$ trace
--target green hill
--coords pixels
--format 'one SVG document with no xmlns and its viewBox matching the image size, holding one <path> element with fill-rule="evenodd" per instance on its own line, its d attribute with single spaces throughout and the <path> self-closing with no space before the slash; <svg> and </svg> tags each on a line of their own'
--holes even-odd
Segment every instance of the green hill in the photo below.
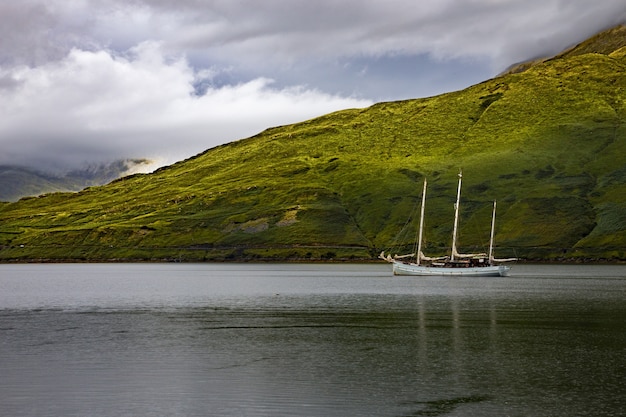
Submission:
<svg viewBox="0 0 626 417">
<path fill-rule="evenodd" d="M 524 71 L 504 75 L 464 90 L 429 98 L 377 104 L 369 108 L 345 110 L 300 123 L 268 129 L 254 137 L 213 148 L 197 156 L 145 175 L 135 175 L 76 193 L 56 193 L 0 205 L 0 260 L 99 260 L 103 259 L 210 260 L 373 258 L 383 249 L 410 244 L 411 237 L 398 236 L 421 197 L 422 177 L 429 178 L 425 253 L 444 253 L 449 245 L 458 169 L 463 168 L 464 176 L 460 245 L 465 251 L 488 245 L 491 200 L 498 199 L 497 255 L 542 259 L 626 259 L 626 49 L 619 28 L 603 34 L 602 48 L 589 48 L 531 65 Z"/>
</svg>

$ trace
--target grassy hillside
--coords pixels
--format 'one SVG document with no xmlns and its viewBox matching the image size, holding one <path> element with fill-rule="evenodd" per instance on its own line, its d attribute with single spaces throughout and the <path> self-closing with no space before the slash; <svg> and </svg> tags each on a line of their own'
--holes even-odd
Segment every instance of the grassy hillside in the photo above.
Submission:
<svg viewBox="0 0 626 417">
<path fill-rule="evenodd" d="M 463 168 L 464 180 L 460 241 L 462 250 L 483 249 L 488 244 L 491 200 L 498 199 L 497 255 L 547 259 L 565 258 L 626 259 L 626 47 L 608 50 L 565 55 L 530 67 L 526 71 L 502 76 L 458 92 L 422 99 L 377 104 L 367 109 L 341 111 L 301 123 L 269 129 L 254 137 L 225 145 L 147 175 L 136 175 L 76 193 L 57 193 L 0 205 L 0 260 L 54 259 L 169 259 L 173 260 L 374 258 L 382 249 L 409 245 L 415 230 L 399 235 L 420 199 L 422 177 L 429 178 L 425 253 L 444 253 L 449 246 L 458 169 Z"/>
</svg>

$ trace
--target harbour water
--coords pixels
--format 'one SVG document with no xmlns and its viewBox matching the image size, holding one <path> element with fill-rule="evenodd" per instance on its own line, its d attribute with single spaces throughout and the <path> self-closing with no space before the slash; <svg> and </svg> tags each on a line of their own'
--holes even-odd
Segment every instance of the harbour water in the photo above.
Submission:
<svg viewBox="0 0 626 417">
<path fill-rule="evenodd" d="M 391 276 L 388 264 L 38 264 L 0 265 L 0 416 L 529 416 L 626 416 L 626 266 L 515 265 L 509 278 L 424 278 Z"/>
</svg>

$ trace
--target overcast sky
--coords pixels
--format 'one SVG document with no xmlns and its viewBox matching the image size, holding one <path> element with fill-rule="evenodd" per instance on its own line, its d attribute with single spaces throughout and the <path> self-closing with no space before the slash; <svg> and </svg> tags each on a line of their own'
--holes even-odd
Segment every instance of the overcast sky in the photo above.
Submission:
<svg viewBox="0 0 626 417">
<path fill-rule="evenodd" d="M 557 53 L 599 31 L 626 21 L 625 0 L 318 0 L 4 0 L 0 1 L 0 164 L 19 164 L 57 171 L 120 158 L 152 158 L 160 165 L 174 162 L 215 146 L 253 135 L 268 127 L 296 122 L 344 108 L 364 107 L 379 101 L 425 97 L 468 87 L 496 75 L 515 62 Z"/>
</svg>

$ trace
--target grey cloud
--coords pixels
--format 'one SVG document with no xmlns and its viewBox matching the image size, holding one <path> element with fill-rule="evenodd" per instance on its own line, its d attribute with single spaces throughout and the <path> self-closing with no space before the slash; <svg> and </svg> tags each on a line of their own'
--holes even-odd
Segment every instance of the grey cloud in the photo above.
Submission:
<svg viewBox="0 0 626 417">
<path fill-rule="evenodd" d="M 429 54 L 440 59 L 479 57 L 492 61 L 495 72 L 515 61 L 556 52 L 596 32 L 626 19 L 626 6 L 622 0 L 604 0 L 601 6 L 590 7 L 588 0 L 488 0 L 426 1 L 326 0 L 312 2 L 304 0 L 247 2 L 212 1 L 206 2 L 184 1 L 176 3 L 144 0 L 143 4 L 153 9 L 158 16 L 171 13 L 176 21 L 172 30 L 163 32 L 165 44 L 172 47 L 203 51 L 216 59 L 266 67 L 291 64 L 295 61 L 323 61 L 343 57 L 380 56 L 397 54 L 410 55 Z"/>
<path fill-rule="evenodd" d="M 170 52 L 206 56 L 210 60 L 270 69 L 303 61 L 323 61 L 349 57 L 430 54 L 436 58 L 483 57 L 500 66 L 510 64 L 509 60 L 520 60 L 557 51 L 602 29 L 626 20 L 626 6 L 622 0 L 604 0 L 601 5 L 590 6 L 588 0 L 457 0 L 453 1 L 373 0 L 278 0 L 239 2 L 219 0 L 198 1 L 182 0 L 175 2 L 159 0 L 95 0 L 85 3 L 66 2 L 61 0 L 4 1 L 0 6 L 0 43 L 4 61 L 11 58 L 41 62 L 49 55 L 57 58 L 72 47 L 91 48 L 101 47 L 127 49 L 144 41 L 160 41 Z"/>
<path fill-rule="evenodd" d="M 17 88 L 21 85 L 21 82 L 9 75 L 5 75 L 0 72 L 0 92 L 4 90 L 5 91 L 9 91 L 13 90 Z"/>
<path fill-rule="evenodd" d="M 34 0 L 25 0 L 21 1 L 6 1 L 0 2 L 0 66 L 27 64 L 25 65 L 39 65 L 52 60 L 60 59 L 74 46 L 86 46 L 93 43 L 88 32 L 89 25 L 85 18 L 75 16 L 76 11 L 63 7 L 57 7 L 53 1 L 49 2 Z"/>
</svg>

